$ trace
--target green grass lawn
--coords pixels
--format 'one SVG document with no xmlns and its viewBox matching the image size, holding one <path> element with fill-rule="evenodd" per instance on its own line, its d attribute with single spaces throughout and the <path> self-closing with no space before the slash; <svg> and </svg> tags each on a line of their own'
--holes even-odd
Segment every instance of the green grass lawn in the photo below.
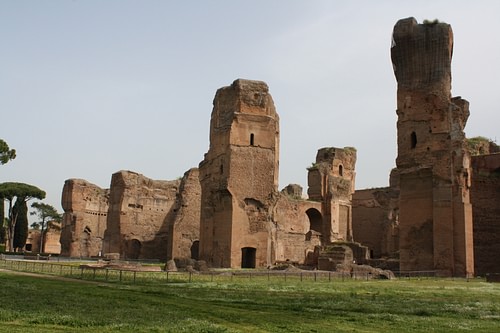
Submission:
<svg viewBox="0 0 500 333">
<path fill-rule="evenodd" d="M 68 281 L 49 278 L 32 277 L 0 272 L 0 332 L 500 332 L 500 285 L 480 281 L 450 280 L 422 280 L 306 282 L 269 282 L 265 279 L 255 279 L 229 283 L 213 282 L 128 284 L 80 281 Z"/>
</svg>

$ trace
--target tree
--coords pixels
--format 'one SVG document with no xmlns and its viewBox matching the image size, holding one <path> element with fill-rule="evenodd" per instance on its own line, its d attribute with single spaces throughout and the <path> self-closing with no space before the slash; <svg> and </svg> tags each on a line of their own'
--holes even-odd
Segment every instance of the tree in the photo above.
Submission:
<svg viewBox="0 0 500 333">
<path fill-rule="evenodd" d="M 10 160 L 11 160 L 15 159 L 16 155 L 16 150 L 14 149 L 10 149 L 8 145 L 4 140 L 0 139 L 0 164 L 5 164 Z"/>
<path fill-rule="evenodd" d="M 13 209 L 13 206 L 17 201 L 22 202 L 22 201 L 27 202 L 32 199 L 44 199 L 46 195 L 44 191 L 35 186 L 23 183 L 10 182 L 0 183 L 0 199 L 7 200 L 9 205 L 8 206 L 8 223 L 7 228 L 8 250 L 12 252 L 14 248 L 13 243 L 13 238 L 16 222 L 17 224 L 17 213 L 16 215 Z"/>
<path fill-rule="evenodd" d="M 14 230 L 13 245 L 14 251 L 21 250 L 25 246 L 28 235 L 28 210 L 26 201 L 21 201 L 17 200 L 13 208 L 14 214 L 17 215 L 17 221 Z"/>
<path fill-rule="evenodd" d="M 36 210 L 30 213 L 32 215 L 36 215 L 40 221 L 32 223 L 32 227 L 41 229 L 40 244 L 40 252 L 44 253 L 44 231 L 50 227 L 55 226 L 55 223 L 61 223 L 62 215 L 58 213 L 56 209 L 52 206 L 44 203 L 35 202 L 30 206 Z"/>
<path fill-rule="evenodd" d="M 5 241 L 5 231 L 4 222 L 5 218 L 4 205 L 4 201 L 2 198 L 0 201 L 0 245 L 3 245 Z"/>
</svg>

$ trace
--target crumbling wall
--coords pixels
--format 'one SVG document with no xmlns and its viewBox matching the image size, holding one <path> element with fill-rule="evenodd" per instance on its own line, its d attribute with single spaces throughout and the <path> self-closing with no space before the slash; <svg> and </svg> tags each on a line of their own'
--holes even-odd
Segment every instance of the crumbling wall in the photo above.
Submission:
<svg viewBox="0 0 500 333">
<path fill-rule="evenodd" d="M 321 221 L 321 203 L 302 199 L 302 189 L 289 186 L 280 193 L 274 209 L 274 220 L 276 228 L 273 246 L 275 253 L 275 263 L 287 262 L 312 264 L 314 263 L 313 256 L 315 247 L 321 245 L 320 234 L 310 227 L 314 227 L 314 221 L 310 221 L 316 217 Z"/>
<path fill-rule="evenodd" d="M 173 218 L 169 221 L 165 222 L 169 225 L 168 240 L 168 250 L 167 259 L 180 258 L 186 258 L 199 259 L 200 214 L 201 204 L 201 188 L 199 180 L 199 170 L 195 167 L 186 172 L 181 180 L 177 200 L 173 212 Z"/>
<path fill-rule="evenodd" d="M 453 48 L 453 35 L 450 25 L 443 23 L 418 24 L 414 18 L 399 20 L 394 27 L 391 54 L 394 71 L 398 84 L 397 100 L 398 156 L 396 162 L 400 178 L 400 270 L 436 270 L 445 275 L 465 276 L 473 274 L 472 208 L 469 199 L 470 175 L 470 160 L 463 130 L 469 115 L 468 102 L 459 97 L 451 98 L 451 60 Z"/>
<path fill-rule="evenodd" d="M 500 261 L 497 256 L 500 252 L 500 153 L 495 154 L 481 155 L 472 157 L 472 166 L 473 172 L 472 177 L 471 200 L 473 207 L 474 231 L 474 256 L 475 270 L 477 275 L 484 276 L 488 273 L 500 273 Z"/>
<path fill-rule="evenodd" d="M 366 246 L 370 249 L 370 254 L 371 258 L 391 257 L 396 257 L 399 250 L 399 225 L 398 216 L 399 204 L 398 206 L 399 192 L 397 189 L 390 187 L 372 189 L 356 190 L 353 196 L 352 202 L 353 220 L 353 228 L 354 240 Z"/>
<path fill-rule="evenodd" d="M 104 253 L 119 253 L 123 259 L 159 259 L 166 260 L 167 256 L 168 232 L 168 221 L 174 218 L 173 208 L 176 201 L 180 180 L 168 181 L 150 179 L 140 174 L 130 171 L 120 171 L 112 175 L 109 199 L 109 211 L 105 236 Z"/>
<path fill-rule="evenodd" d="M 62 194 L 62 205 L 64 212 L 62 221 L 60 241 L 61 247 L 61 255 L 72 257 L 86 257 L 97 256 L 101 253 L 107 217 L 108 210 L 109 190 L 101 188 L 82 179 L 70 179 L 65 181 Z"/>
</svg>

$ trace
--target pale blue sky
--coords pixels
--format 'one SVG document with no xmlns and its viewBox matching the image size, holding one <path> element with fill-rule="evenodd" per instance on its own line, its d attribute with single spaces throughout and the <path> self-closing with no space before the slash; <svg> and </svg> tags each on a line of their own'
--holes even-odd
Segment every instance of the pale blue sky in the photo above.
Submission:
<svg viewBox="0 0 500 333">
<path fill-rule="evenodd" d="M 307 167 L 314 161 L 317 149 L 327 146 L 354 146 L 358 149 L 357 188 L 386 186 L 396 157 L 396 84 L 390 60 L 390 40 L 393 27 L 398 19 L 414 16 L 418 21 L 436 18 L 452 25 L 455 37 L 452 94 L 469 100 L 471 113 L 466 130 L 468 137 L 480 135 L 497 140 L 500 118 L 497 101 L 500 72 L 500 1 L 326 1 L 260 0 L 246 1 L 58 0 L 0 0 L 0 137 L 19 153 L 17 159 L 0 167 L 0 182 L 15 181 L 33 184 L 47 191 L 47 202 L 62 211 L 60 201 L 64 180 L 71 178 L 83 178 L 104 188 L 109 187 L 111 174 L 120 170 L 132 170 L 154 179 L 175 179 L 200 162 L 208 148 L 209 120 L 215 91 L 238 78 L 263 80 L 268 84 L 281 120 L 280 189 L 290 183 L 300 183 L 306 191 Z"/>
</svg>

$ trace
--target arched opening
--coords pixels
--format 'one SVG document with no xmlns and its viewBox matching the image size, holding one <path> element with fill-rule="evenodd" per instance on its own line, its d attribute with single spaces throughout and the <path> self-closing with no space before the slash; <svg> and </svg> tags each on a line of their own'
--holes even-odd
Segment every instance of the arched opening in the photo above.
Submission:
<svg viewBox="0 0 500 333">
<path fill-rule="evenodd" d="M 131 259 L 139 259 L 140 254 L 142 245 L 140 241 L 136 239 L 133 239 L 129 241 L 128 248 L 128 258 Z"/>
<path fill-rule="evenodd" d="M 223 174 L 223 170 L 224 170 L 222 163 L 220 166 L 220 174 L 222 175 Z"/>
<path fill-rule="evenodd" d="M 343 176 L 343 166 L 341 165 L 339 165 L 338 169 L 340 177 L 341 176 Z"/>
<path fill-rule="evenodd" d="M 241 249 L 242 253 L 241 268 L 255 268 L 256 264 L 256 248 L 249 247 L 245 247 Z"/>
<path fill-rule="evenodd" d="M 191 254 L 191 258 L 195 260 L 199 260 L 199 241 L 197 240 L 193 242 L 191 248 L 190 247 Z"/>
<path fill-rule="evenodd" d="M 254 135 L 252 132 L 250 135 L 250 145 L 253 146 L 254 146 Z"/>
<path fill-rule="evenodd" d="M 318 233 L 322 233 L 322 216 L 320 212 L 316 209 L 315 208 L 311 208 L 306 211 L 306 213 L 309 219 L 310 224 L 310 228 L 308 229 L 318 232 Z"/>
<path fill-rule="evenodd" d="M 417 136 L 415 132 L 412 132 L 411 135 L 411 149 L 414 149 L 416 147 L 417 141 Z"/>
</svg>

